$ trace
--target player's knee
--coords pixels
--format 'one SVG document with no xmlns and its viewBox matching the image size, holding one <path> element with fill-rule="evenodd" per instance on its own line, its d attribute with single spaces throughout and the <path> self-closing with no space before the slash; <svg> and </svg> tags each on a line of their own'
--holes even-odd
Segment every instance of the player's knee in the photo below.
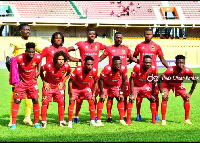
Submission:
<svg viewBox="0 0 200 143">
<path fill-rule="evenodd" d="M 49 104 L 49 102 L 44 100 L 42 102 L 42 106 L 48 106 Z"/>
<path fill-rule="evenodd" d="M 33 98 L 32 100 L 33 104 L 38 104 L 38 99 L 37 98 Z"/>
<path fill-rule="evenodd" d="M 88 103 L 89 101 L 89 110 L 95 110 L 95 105 L 93 100 L 89 100 Z"/>
<path fill-rule="evenodd" d="M 108 100 L 113 100 L 113 98 L 112 97 L 108 97 Z"/>
<path fill-rule="evenodd" d="M 14 103 L 19 104 L 21 103 L 21 99 L 14 99 Z"/>
<path fill-rule="evenodd" d="M 68 110 L 74 110 L 74 108 L 75 102 L 73 101 L 69 103 Z"/>
</svg>

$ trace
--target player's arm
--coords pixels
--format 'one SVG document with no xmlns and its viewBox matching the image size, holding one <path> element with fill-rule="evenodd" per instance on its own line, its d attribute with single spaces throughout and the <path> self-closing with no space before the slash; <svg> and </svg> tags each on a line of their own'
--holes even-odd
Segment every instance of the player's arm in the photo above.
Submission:
<svg viewBox="0 0 200 143">
<path fill-rule="evenodd" d="M 193 82 L 189 93 L 186 94 L 185 99 L 188 100 L 191 96 L 195 88 L 197 83 L 197 79 L 193 76 L 193 78 L 189 79 Z"/>
<path fill-rule="evenodd" d="M 139 59 L 138 59 L 134 57 L 133 56 L 132 54 L 129 58 L 128 63 L 127 61 L 127 66 L 129 62 L 130 65 L 132 62 L 139 63 Z"/>
<path fill-rule="evenodd" d="M 134 77 L 131 76 L 130 79 L 130 93 L 129 102 L 133 103 L 135 99 L 134 96 L 134 84 L 133 80 L 134 82 Z"/>
<path fill-rule="evenodd" d="M 153 102 L 154 101 L 155 103 L 156 99 L 154 95 L 154 93 L 156 82 L 155 75 L 152 81 L 152 92 L 151 96 L 152 94 L 151 98 Z"/>
<path fill-rule="evenodd" d="M 158 87 L 163 99 L 166 101 L 168 101 L 168 97 L 166 93 L 165 94 L 162 88 L 162 86 L 163 76 L 161 75 L 158 80 Z"/>
<path fill-rule="evenodd" d="M 122 101 L 124 100 L 123 92 L 126 86 L 126 80 L 127 80 L 126 76 L 122 76 L 122 82 L 121 89 L 119 97 L 119 100 Z"/>
<path fill-rule="evenodd" d="M 106 58 L 103 54 L 99 57 L 99 62 L 100 62 Z"/>
<path fill-rule="evenodd" d="M 77 62 L 81 62 L 81 59 L 75 58 L 71 56 L 68 57 L 70 61 Z"/>
<path fill-rule="evenodd" d="M 71 70 L 67 72 L 63 80 L 63 81 L 58 84 L 58 88 L 59 90 L 63 89 L 64 86 L 66 82 L 70 75 L 71 71 Z"/>
<path fill-rule="evenodd" d="M 45 71 L 44 66 L 40 69 L 40 76 L 43 82 L 43 87 L 44 85 L 45 90 L 49 91 L 51 89 L 49 84 L 46 80 L 44 76 L 44 73 L 43 72 Z"/>
<path fill-rule="evenodd" d="M 100 99 L 103 103 L 105 101 L 105 97 L 103 89 L 103 82 L 104 80 L 101 76 L 99 80 L 100 96 Z"/>
<path fill-rule="evenodd" d="M 35 77 L 35 80 L 37 80 L 37 79 L 40 74 L 41 66 L 41 61 L 38 65 L 37 63 L 37 68 L 36 66 L 37 70 Z"/>
<path fill-rule="evenodd" d="M 94 79 L 93 91 L 92 98 L 91 98 L 94 102 L 95 100 L 95 95 L 97 88 L 98 83 L 98 79 Z"/>
<path fill-rule="evenodd" d="M 74 51 L 77 50 L 73 47 L 75 46 L 70 46 L 72 47 L 68 47 L 67 50 L 68 52 L 72 51 Z"/>
<path fill-rule="evenodd" d="M 9 72 L 10 72 L 11 60 L 11 59 L 8 55 L 6 58 L 6 66 Z"/>
<path fill-rule="evenodd" d="M 160 57 L 159 57 L 161 62 L 162 62 L 163 65 L 167 68 L 169 68 L 169 66 L 165 59 L 164 60 L 164 56 Z"/>
<path fill-rule="evenodd" d="M 68 88 L 70 97 L 69 98 L 69 102 L 72 103 L 75 99 L 72 91 L 72 87 L 73 79 L 70 78 L 68 82 Z"/>
</svg>

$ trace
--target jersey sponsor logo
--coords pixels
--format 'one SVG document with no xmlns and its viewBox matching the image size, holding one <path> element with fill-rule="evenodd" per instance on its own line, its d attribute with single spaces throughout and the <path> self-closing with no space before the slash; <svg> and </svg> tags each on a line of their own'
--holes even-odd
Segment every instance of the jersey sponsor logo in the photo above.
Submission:
<svg viewBox="0 0 200 143">
<path fill-rule="evenodd" d="M 85 46 L 86 50 L 88 47 L 89 46 Z"/>
<path fill-rule="evenodd" d="M 93 55 L 97 55 L 97 53 L 85 53 L 85 55 L 89 56 Z"/>
<path fill-rule="evenodd" d="M 42 100 L 46 100 L 47 98 L 47 96 L 42 96 Z"/>
<path fill-rule="evenodd" d="M 89 79 L 92 79 L 92 75 L 89 75 Z"/>
<path fill-rule="evenodd" d="M 154 53 L 144 53 L 141 55 L 154 55 Z"/>
<path fill-rule="evenodd" d="M 65 94 L 64 93 L 64 90 L 60 90 L 61 95 Z"/>
<path fill-rule="evenodd" d="M 32 66 L 36 66 L 36 62 L 34 62 L 33 61 Z"/>
<path fill-rule="evenodd" d="M 152 51 L 155 51 L 155 46 L 152 46 Z"/>
<path fill-rule="evenodd" d="M 18 93 L 16 91 L 15 96 L 18 97 Z"/>
</svg>

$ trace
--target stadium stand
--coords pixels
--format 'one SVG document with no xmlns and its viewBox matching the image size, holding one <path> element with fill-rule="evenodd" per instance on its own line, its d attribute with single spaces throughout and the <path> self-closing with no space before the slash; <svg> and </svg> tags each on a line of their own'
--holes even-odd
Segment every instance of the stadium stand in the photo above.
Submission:
<svg viewBox="0 0 200 143">
<path fill-rule="evenodd" d="M 189 20 L 200 20 L 200 3 L 197 2 L 199 1 L 168 1 L 169 5 L 172 6 L 181 6 L 182 10 L 183 10 L 183 14 L 184 14 L 186 19 Z"/>
<path fill-rule="evenodd" d="M 110 1 L 78 1 L 79 4 L 82 8 L 87 14 L 87 18 L 90 19 L 112 19 L 131 20 L 144 20 L 142 19 L 149 20 L 156 20 L 156 17 L 154 12 L 152 6 L 160 6 L 162 5 L 161 1 L 133 1 L 134 5 L 135 6 L 130 6 L 129 5 L 130 3 L 130 1 L 121 1 L 122 8 L 115 0 L 115 3 L 113 4 L 110 3 Z M 125 15 L 126 16 L 117 17 L 117 14 L 122 12 L 123 10 L 123 6 L 125 6 L 125 7 L 129 6 L 129 8 L 129 16 Z M 111 16 L 110 13 L 112 9 L 114 12 L 115 16 Z M 138 2 L 141 6 L 141 8 L 137 8 L 137 6 Z M 148 12 L 149 7 L 150 8 L 152 8 L 152 12 Z M 137 12 L 134 14 L 132 13 L 133 9 Z"/>
<path fill-rule="evenodd" d="M 19 12 L 21 18 L 70 18 L 77 19 L 79 18 L 75 11 L 70 4 L 69 1 L 3 1 L 3 4 L 14 5 L 18 11 L 18 14 Z"/>
</svg>

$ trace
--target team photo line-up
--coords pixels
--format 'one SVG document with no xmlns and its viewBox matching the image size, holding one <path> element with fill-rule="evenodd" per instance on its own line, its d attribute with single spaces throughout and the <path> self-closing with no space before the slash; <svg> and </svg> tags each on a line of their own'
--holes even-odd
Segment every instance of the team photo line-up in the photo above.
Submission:
<svg viewBox="0 0 200 143">
<path fill-rule="evenodd" d="M 193 124 L 189 119 L 190 105 L 190 98 L 197 84 L 197 79 L 191 70 L 185 66 L 185 56 L 179 54 L 175 58 L 176 62 L 175 66 L 170 67 L 164 58 L 164 55 L 160 46 L 152 41 L 153 32 L 150 28 L 144 31 L 145 40 L 137 45 L 133 54 L 127 46 L 122 44 L 123 35 L 119 31 L 114 34 L 114 45 L 106 46 L 99 42 L 94 42 L 96 35 L 94 28 L 87 29 L 87 41 L 80 41 L 68 48 L 63 47 L 64 37 L 61 32 L 54 32 L 51 38 L 51 45 L 42 49 L 38 47 L 36 42 L 32 41 L 29 36 L 31 31 L 29 24 L 23 23 L 19 26 L 21 37 L 20 41 L 9 43 L 14 52 L 6 57 L 6 66 L 9 72 L 9 84 L 12 85 L 12 92 L 10 106 L 10 121 L 8 125 L 12 129 L 16 129 L 16 122 L 21 100 L 25 99 L 26 108 L 25 117 L 23 121 L 25 124 L 32 125 L 36 128 L 46 128 L 47 124 L 47 113 L 49 102 L 53 101 L 58 103 L 59 126 L 66 126 L 72 129 L 73 123 L 79 123 L 79 113 L 84 99 L 88 101 L 90 116 L 90 126 L 105 126 L 101 121 L 101 117 L 104 105 L 104 101 L 106 101 L 107 113 L 107 122 L 112 124 L 112 118 L 111 111 L 114 97 L 117 101 L 117 106 L 121 125 L 133 125 L 131 121 L 131 115 L 134 102 L 136 99 L 137 114 L 136 121 L 141 121 L 142 117 L 140 113 L 141 105 L 143 98 L 147 98 L 150 102 L 150 107 L 152 115 L 152 124 L 159 124 L 160 119 L 158 115 L 159 105 L 159 91 L 162 96 L 161 107 L 161 114 L 162 116 L 161 125 L 168 125 L 165 118 L 169 93 L 171 89 L 176 96 L 181 96 L 183 100 L 183 104 L 185 112 L 184 124 Z M 158 56 L 162 64 L 168 69 L 158 77 L 158 68 L 155 61 Z M 37 81 L 39 75 L 43 83 L 42 92 L 42 105 L 40 109 L 38 98 L 39 98 L 39 89 Z M 109 62 L 98 75 L 98 63 L 107 57 L 109 58 Z M 68 124 L 64 119 L 66 107 L 65 99 L 66 91 L 69 96 L 68 117 Z M 182 84 L 187 76 L 192 82 L 191 88 L 188 93 Z M 81 62 L 81 66 L 77 66 L 73 72 L 67 61 L 77 62 Z M 79 49 L 81 59 L 70 56 L 69 52 Z M 136 63 L 131 72 L 130 78 L 128 76 L 128 70 L 127 65 L 133 62 Z M 32 109 L 33 111 L 35 123 L 30 119 Z M 46 58 L 46 64 L 41 64 L 44 57 Z M 103 54 L 99 56 L 99 50 L 103 50 Z M 41 114 L 41 125 L 39 122 L 40 112 Z M 74 113 L 74 105 L 76 105 L 75 114 Z M 66 84 L 68 84 L 68 89 L 66 90 Z"/>
</svg>

